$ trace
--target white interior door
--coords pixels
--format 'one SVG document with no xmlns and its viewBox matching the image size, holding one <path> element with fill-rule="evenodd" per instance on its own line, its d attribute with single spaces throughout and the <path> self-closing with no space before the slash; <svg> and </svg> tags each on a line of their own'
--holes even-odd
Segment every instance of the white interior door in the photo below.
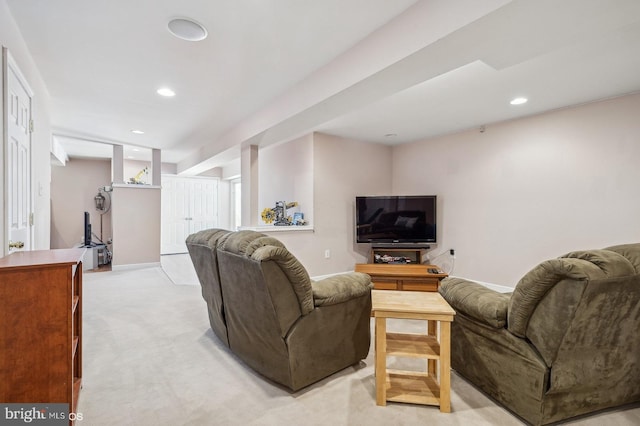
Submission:
<svg viewBox="0 0 640 426">
<path fill-rule="evenodd" d="M 216 227 L 218 223 L 217 200 L 218 187 L 216 179 L 200 178 L 187 178 L 168 176 L 162 176 L 162 197 L 161 254 L 187 253 L 185 241 L 189 235 L 202 229 Z"/>
<path fill-rule="evenodd" d="M 13 60 L 8 57 L 7 77 L 6 116 L 7 130 L 6 164 L 7 176 L 7 217 L 8 227 L 9 253 L 18 250 L 30 250 L 32 246 L 33 229 L 31 179 L 31 102 L 32 92 Z"/>
<path fill-rule="evenodd" d="M 193 179 L 190 184 L 190 200 L 189 204 L 190 210 L 190 227 L 189 232 L 193 233 L 201 230 L 213 228 L 218 225 L 217 200 L 218 189 L 217 184 L 217 180 L 207 179 Z"/>
</svg>

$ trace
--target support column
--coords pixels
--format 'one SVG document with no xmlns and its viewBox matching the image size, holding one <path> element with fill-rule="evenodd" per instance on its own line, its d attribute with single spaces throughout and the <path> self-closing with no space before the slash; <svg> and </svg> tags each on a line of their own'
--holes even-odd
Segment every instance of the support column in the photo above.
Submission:
<svg viewBox="0 0 640 426">
<path fill-rule="evenodd" d="M 123 147 L 122 145 L 113 145 L 112 172 L 112 184 L 124 184 L 124 168 L 123 161 L 124 163 Z"/>
<path fill-rule="evenodd" d="M 241 219 L 241 226 L 247 226 L 254 227 L 259 225 L 259 208 L 258 204 L 259 188 L 258 175 L 259 167 L 258 154 L 259 150 L 257 145 L 248 145 L 241 148 L 241 208 L 242 212 Z"/>
<path fill-rule="evenodd" d="M 152 180 L 151 184 L 155 186 L 161 186 L 161 149 L 152 149 L 152 164 L 151 168 L 152 176 Z"/>
</svg>

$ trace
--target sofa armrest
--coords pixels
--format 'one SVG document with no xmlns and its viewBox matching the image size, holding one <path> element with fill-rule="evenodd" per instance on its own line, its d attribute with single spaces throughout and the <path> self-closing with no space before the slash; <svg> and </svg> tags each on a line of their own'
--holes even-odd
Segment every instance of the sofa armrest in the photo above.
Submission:
<svg viewBox="0 0 640 426">
<path fill-rule="evenodd" d="M 500 293 L 474 282 L 459 278 L 447 278 L 442 281 L 439 292 L 455 311 L 495 328 L 504 328 L 507 322 L 507 316 L 508 304 L 511 294 L 509 293 Z"/>
<path fill-rule="evenodd" d="M 360 297 L 370 292 L 373 286 L 370 276 L 366 274 L 357 272 L 352 272 L 333 276 L 317 281 L 312 281 L 312 287 L 314 307 L 338 304 L 354 298 Z"/>
</svg>

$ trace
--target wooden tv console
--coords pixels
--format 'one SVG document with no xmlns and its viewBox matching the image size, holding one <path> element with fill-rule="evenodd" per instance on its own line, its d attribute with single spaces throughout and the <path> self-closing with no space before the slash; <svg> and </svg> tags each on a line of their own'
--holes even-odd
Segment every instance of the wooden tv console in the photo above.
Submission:
<svg viewBox="0 0 640 426">
<path fill-rule="evenodd" d="M 371 276 L 375 290 L 395 290 L 422 291 L 433 292 L 437 291 L 441 280 L 449 275 L 445 273 L 431 273 L 428 269 L 438 269 L 436 265 L 416 264 L 355 264 L 355 271 L 365 273 Z"/>
</svg>

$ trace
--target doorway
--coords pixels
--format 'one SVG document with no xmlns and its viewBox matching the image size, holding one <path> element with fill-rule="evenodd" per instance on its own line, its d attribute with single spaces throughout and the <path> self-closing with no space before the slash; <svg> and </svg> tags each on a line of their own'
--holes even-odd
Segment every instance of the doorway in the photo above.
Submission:
<svg viewBox="0 0 640 426">
<path fill-rule="evenodd" d="M 170 254 L 187 253 L 185 241 L 189 235 L 204 229 L 218 227 L 218 178 L 168 176 L 164 175 L 162 179 L 162 188 L 161 203 L 162 207 L 161 228 L 161 255 Z"/>
<path fill-rule="evenodd" d="M 5 198 L 5 220 L 6 244 L 4 249 L 8 249 L 8 253 L 24 250 L 31 250 L 33 246 L 33 205 L 31 179 L 31 134 L 33 130 L 32 113 L 32 102 L 33 92 L 16 63 L 7 49 L 3 47 L 3 72 L 6 76 L 6 84 L 4 88 L 4 113 L 5 131 L 4 150 L 5 154 L 4 167 L 6 171 Z"/>
</svg>

